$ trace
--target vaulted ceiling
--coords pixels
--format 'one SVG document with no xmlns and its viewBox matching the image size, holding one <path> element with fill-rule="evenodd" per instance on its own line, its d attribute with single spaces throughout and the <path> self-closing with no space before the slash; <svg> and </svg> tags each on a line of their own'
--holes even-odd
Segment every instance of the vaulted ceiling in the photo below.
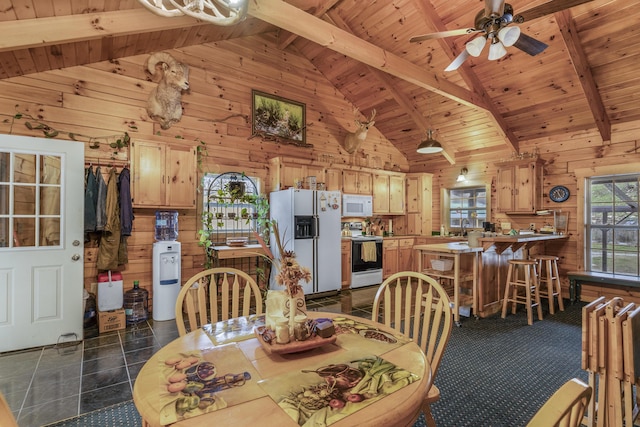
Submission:
<svg viewBox="0 0 640 427">
<path fill-rule="evenodd" d="M 408 39 L 420 34 L 474 27 L 475 15 L 485 7 L 483 0 L 250 0 L 247 20 L 232 26 L 218 26 L 188 17 L 166 18 L 155 15 L 133 0 L 0 0 L 0 79 L 44 71 L 238 37 L 277 33 L 279 47 L 305 56 L 365 116 L 376 108 L 376 128 L 407 157 L 410 163 L 419 159 L 414 149 L 430 127 L 445 149 L 442 155 L 453 164 L 457 156 L 477 152 L 489 153 L 507 148 L 518 151 L 520 142 L 597 130 L 603 142 L 611 140 L 611 128 L 621 123 L 640 119 L 640 43 L 634 41 L 640 33 L 640 11 L 635 0 L 594 0 L 519 24 L 523 33 L 547 44 L 548 48 L 534 57 L 513 46 L 507 48 L 507 55 L 496 61 L 487 60 L 487 48 L 478 58 L 471 57 L 456 71 L 443 71 L 475 35 L 462 35 L 412 43 Z M 516 14 L 549 2 L 545 0 L 509 0 Z M 553 3 L 577 3 L 573 0 L 549 0 Z"/>
</svg>

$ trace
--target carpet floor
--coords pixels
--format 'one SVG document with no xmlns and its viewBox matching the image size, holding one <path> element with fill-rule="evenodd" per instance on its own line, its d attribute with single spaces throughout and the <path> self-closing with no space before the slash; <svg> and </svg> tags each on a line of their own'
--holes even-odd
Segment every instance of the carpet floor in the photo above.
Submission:
<svg viewBox="0 0 640 427">
<path fill-rule="evenodd" d="M 455 327 L 435 381 L 441 391 L 441 399 L 432 406 L 434 417 L 439 426 L 450 427 L 510 427 L 525 426 L 529 420 L 551 395 L 565 382 L 574 377 L 587 381 L 587 373 L 580 368 L 581 340 L 581 304 L 565 305 L 565 312 L 559 312 L 552 316 L 545 312 L 544 321 L 535 321 L 532 326 L 527 325 L 525 312 L 521 311 L 514 315 L 510 314 L 504 319 L 499 316 L 483 319 L 464 319 L 461 327 Z M 131 400 L 123 403 L 67 420 L 48 425 L 47 427 L 124 426 L 141 426 L 141 420 Z M 421 414 L 414 427 L 425 427 L 424 418 Z"/>
</svg>

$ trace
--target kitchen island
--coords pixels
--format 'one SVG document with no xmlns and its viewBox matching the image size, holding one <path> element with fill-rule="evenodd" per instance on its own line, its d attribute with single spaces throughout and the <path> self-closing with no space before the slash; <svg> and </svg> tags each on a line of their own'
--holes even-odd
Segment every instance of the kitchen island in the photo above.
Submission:
<svg viewBox="0 0 640 427">
<path fill-rule="evenodd" d="M 478 316 L 478 307 L 477 303 L 479 270 L 478 255 L 483 249 L 479 247 L 471 247 L 465 242 L 451 242 L 446 243 L 415 245 L 414 249 L 417 253 L 417 265 L 418 271 L 443 282 L 451 282 L 453 296 L 452 301 L 454 305 L 454 320 L 457 326 L 460 326 L 460 315 L 462 307 L 469 307 L 474 316 Z M 465 288 L 469 293 L 462 295 L 463 284 L 471 282 L 471 288 Z M 430 265 L 424 262 L 428 260 Z"/>
<path fill-rule="evenodd" d="M 523 259 L 534 253 L 550 253 L 545 247 L 546 243 L 562 244 L 568 239 L 568 235 L 540 234 L 530 234 L 526 235 L 500 235 L 480 238 L 479 242 L 482 247 L 481 259 L 479 265 L 478 301 L 477 305 L 479 317 L 486 317 L 501 311 L 509 259 L 519 258 Z"/>
</svg>

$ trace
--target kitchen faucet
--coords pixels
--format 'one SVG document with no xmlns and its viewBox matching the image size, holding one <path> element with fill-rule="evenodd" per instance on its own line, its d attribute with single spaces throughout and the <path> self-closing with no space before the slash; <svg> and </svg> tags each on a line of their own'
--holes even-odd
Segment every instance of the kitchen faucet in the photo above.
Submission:
<svg viewBox="0 0 640 427">
<path fill-rule="evenodd" d="M 461 232 L 462 236 L 466 236 L 467 234 L 465 227 L 465 222 L 468 228 L 469 227 L 471 226 L 470 222 L 468 218 L 463 218 L 461 221 Z"/>
</svg>

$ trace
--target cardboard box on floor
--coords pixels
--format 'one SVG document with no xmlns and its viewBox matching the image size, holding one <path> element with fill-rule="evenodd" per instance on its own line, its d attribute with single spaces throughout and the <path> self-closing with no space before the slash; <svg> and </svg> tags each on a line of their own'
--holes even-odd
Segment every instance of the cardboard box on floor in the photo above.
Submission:
<svg viewBox="0 0 640 427">
<path fill-rule="evenodd" d="M 110 332 L 125 329 L 126 325 L 126 318 L 124 309 L 116 309 L 118 310 L 106 311 L 98 311 L 98 328 L 100 333 Z"/>
</svg>

